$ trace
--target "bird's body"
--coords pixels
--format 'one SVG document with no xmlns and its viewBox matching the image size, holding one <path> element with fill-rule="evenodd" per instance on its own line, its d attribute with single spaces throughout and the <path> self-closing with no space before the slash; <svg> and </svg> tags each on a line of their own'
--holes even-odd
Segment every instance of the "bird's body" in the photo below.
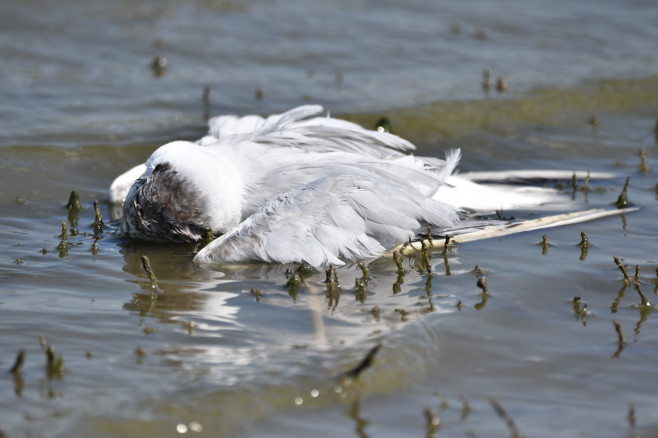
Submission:
<svg viewBox="0 0 658 438">
<path fill-rule="evenodd" d="M 460 157 L 459 151 L 449 151 L 445 160 L 409 155 L 414 145 L 390 133 L 367 130 L 353 123 L 328 117 L 313 117 L 323 110 L 318 106 L 303 106 L 269 118 L 224 116 L 211 119 L 209 135 L 196 142 L 177 141 L 159 147 L 144 165 L 137 166 L 116 179 L 110 189 L 110 203 L 123 204 L 122 232 L 133 238 L 181 242 L 201 240 L 208 229 L 220 236 L 199 252 L 194 260 L 201 263 L 230 263 L 254 260 L 279 263 L 304 261 L 313 265 L 342 264 L 342 260 L 372 258 L 427 229 L 428 224 L 438 231 L 459 228 L 469 212 L 491 212 L 498 209 L 533 208 L 558 198 L 553 190 L 487 186 L 453 175 Z"/>
</svg>

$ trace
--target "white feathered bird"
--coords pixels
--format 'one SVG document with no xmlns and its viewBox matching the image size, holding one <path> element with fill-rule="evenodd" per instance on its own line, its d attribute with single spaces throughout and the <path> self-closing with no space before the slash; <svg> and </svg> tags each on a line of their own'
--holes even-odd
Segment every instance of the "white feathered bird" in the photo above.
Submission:
<svg viewBox="0 0 658 438">
<path fill-rule="evenodd" d="M 411 143 L 390 133 L 365 129 L 351 122 L 317 115 L 323 111 L 321 106 L 307 105 L 268 118 L 225 116 L 211 118 L 209 135 L 196 142 L 176 141 L 158 148 L 146 162 L 118 177 L 109 188 L 110 204 L 123 204 L 121 231 L 130 237 L 146 240 L 182 242 L 200 241 L 208 230 L 219 236 L 196 255 L 194 260 L 199 263 L 228 263 L 259 261 L 280 263 L 305 262 L 315 266 L 342 265 L 344 261 L 373 258 L 426 230 L 429 224 L 437 233 L 447 233 L 469 225 L 467 213 L 489 213 L 499 209 L 532 208 L 560 199 L 554 190 L 527 187 L 483 185 L 453 174 L 461 156 L 459 150 L 450 151 L 444 160 L 428 157 L 416 157 L 408 153 L 416 148 Z"/>
</svg>

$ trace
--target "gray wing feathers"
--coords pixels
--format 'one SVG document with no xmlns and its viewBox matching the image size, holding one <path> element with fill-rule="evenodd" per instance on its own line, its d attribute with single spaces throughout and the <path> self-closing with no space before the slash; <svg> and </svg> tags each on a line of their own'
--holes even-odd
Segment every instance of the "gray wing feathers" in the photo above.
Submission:
<svg viewBox="0 0 658 438">
<path fill-rule="evenodd" d="M 415 193 L 407 193 L 382 181 L 348 176 L 324 178 L 302 188 L 295 189 L 277 197 L 244 221 L 230 233 L 221 236 L 200 251 L 194 259 L 199 263 L 228 263 L 249 260 L 282 263 L 305 261 L 313 266 L 342 265 L 341 258 L 351 260 L 377 257 L 387 248 L 414 235 L 429 223 L 442 227 L 449 227 L 458 219 L 455 211 L 448 206 Z"/>
<path fill-rule="evenodd" d="M 322 112 L 323 108 L 318 105 L 304 105 L 284 113 L 273 115 L 267 118 L 252 115 L 243 117 L 223 116 L 212 118 L 209 122 L 209 136 L 203 138 L 198 142 L 203 145 L 211 145 L 219 142 L 223 144 L 228 141 L 237 145 L 241 141 L 248 141 L 278 147 L 295 147 L 320 152 L 342 151 L 363 154 L 374 157 L 383 158 L 402 156 L 399 151 L 410 151 L 416 149 L 413 144 L 393 134 L 365 129 L 358 125 L 347 121 L 328 117 L 312 117 Z"/>
</svg>

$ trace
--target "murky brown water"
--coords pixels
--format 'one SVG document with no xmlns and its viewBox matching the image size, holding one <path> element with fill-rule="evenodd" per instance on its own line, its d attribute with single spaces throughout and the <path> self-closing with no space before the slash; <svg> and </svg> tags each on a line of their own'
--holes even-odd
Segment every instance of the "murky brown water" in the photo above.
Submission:
<svg viewBox="0 0 658 438">
<path fill-rule="evenodd" d="M 640 265 L 640 287 L 650 302 L 657 301 L 658 229 L 656 220 L 658 73 L 651 3 L 551 5 L 536 0 L 528 10 L 516 2 L 445 5 L 328 2 L 321 6 L 295 2 L 198 2 L 80 3 L 70 10 L 36 2 L 7 2 L 0 6 L 1 93 L 0 112 L 0 369 L 9 371 L 20 349 L 27 353 L 20 377 L 5 372 L 0 379 L 0 427 L 7 436 L 352 436 L 510 436 L 510 428 L 494 408 L 494 396 L 523 436 L 652 436 L 658 433 L 656 362 L 658 358 L 658 323 L 653 306 L 642 308 L 639 292 L 625 282 L 612 257 L 620 257 L 632 276 Z M 420 154 L 440 156 L 450 146 L 463 148 L 462 171 L 516 168 L 585 169 L 618 173 L 614 181 L 591 181 L 588 197 L 577 191 L 574 208 L 607 207 L 616 200 L 627 174 L 631 175 L 630 199 L 641 211 L 623 217 L 467 244 L 432 256 L 432 275 L 419 271 L 410 258 L 401 284 L 393 260 L 378 260 L 368 264 L 368 294 L 357 299 L 354 279 L 363 277 L 360 267 L 349 266 L 336 271 L 343 290 L 337 303 L 326 296 L 324 271 L 312 275 L 298 292 L 288 290 L 286 272 L 298 266 L 244 265 L 212 270 L 195 266 L 190 259 L 194 248 L 133 243 L 117 236 L 111 223 L 94 235 L 93 200 L 103 200 L 110 180 L 170 139 L 202 136 L 205 113 L 275 112 L 310 100 L 368 126 L 386 114 L 396 132 L 418 144 Z M 63 358 L 64 373 L 48 373 L 38 337 L 43 336 Z M 340 378 L 378 344 L 382 345 L 371 367 L 350 383 Z M 506 76 L 509 88 L 505 94 L 481 89 L 482 69 Z M 149 257 L 162 293 L 154 294 L 139 261 L 143 253 Z M 75 218 L 64 208 L 71 190 L 77 190 L 85 207 Z M 149 64 L 157 53 L 169 59 L 164 75 L 156 77 Z M 484 270 L 490 295 L 482 295 L 472 271 L 477 264 Z M 593 245 L 584 256 L 578 244 L 583 230 Z M 627 343 L 620 350 L 613 320 L 620 324 Z M 639 150 L 645 148 L 650 172 L 641 172 Z M 542 256 L 541 237 L 546 232 L 554 245 Z M 573 310 L 576 295 L 587 308 L 579 314 Z M 203 105 L 202 92 L 210 84 L 210 102 Z M 429 426 L 426 410 L 441 421 Z M 62 241 L 62 221 L 70 234 Z"/>
</svg>

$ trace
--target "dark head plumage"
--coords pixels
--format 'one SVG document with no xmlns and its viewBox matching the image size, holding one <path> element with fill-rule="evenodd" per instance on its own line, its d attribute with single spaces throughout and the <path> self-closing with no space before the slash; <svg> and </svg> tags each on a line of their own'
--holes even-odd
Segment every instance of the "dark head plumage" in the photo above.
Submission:
<svg viewBox="0 0 658 438">
<path fill-rule="evenodd" d="M 186 177 L 178 173 L 169 162 L 157 164 L 150 175 L 139 178 L 130 192 L 124 203 L 124 218 L 122 222 L 122 231 L 132 237 L 151 241 L 193 242 L 201 240 L 210 226 L 210 222 L 207 212 L 207 202 L 205 197 L 197 187 Z"/>
</svg>

